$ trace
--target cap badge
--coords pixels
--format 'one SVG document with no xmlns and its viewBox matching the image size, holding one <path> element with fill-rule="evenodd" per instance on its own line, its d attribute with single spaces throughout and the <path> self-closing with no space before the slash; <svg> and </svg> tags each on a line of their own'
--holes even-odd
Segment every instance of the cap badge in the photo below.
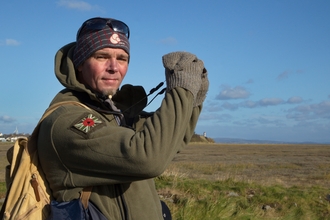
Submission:
<svg viewBox="0 0 330 220">
<path fill-rule="evenodd" d="M 114 33 L 116 34 L 113 34 L 110 38 L 110 42 L 114 44 L 116 44 L 120 43 L 121 40 L 118 34 Z"/>
</svg>

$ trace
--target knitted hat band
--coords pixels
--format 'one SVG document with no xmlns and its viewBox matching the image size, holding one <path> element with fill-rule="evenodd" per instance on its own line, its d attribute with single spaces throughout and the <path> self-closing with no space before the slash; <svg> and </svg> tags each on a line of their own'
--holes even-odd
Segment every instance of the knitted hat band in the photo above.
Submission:
<svg viewBox="0 0 330 220">
<path fill-rule="evenodd" d="M 112 28 L 107 25 L 102 29 L 98 30 L 88 31 L 78 36 L 76 47 L 74 51 L 73 58 L 73 62 L 76 68 L 83 63 L 87 59 L 96 51 L 107 47 L 123 49 L 129 56 L 130 52 L 130 45 L 127 37 L 123 34 L 119 32 L 115 32 Z"/>
</svg>

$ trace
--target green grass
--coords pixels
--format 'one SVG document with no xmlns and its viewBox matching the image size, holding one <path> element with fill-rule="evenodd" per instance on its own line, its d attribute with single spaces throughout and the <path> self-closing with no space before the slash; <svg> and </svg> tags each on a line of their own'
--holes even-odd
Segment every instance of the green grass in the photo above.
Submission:
<svg viewBox="0 0 330 220">
<path fill-rule="evenodd" d="M 6 186 L 5 182 L 0 182 L 0 198 L 4 197 L 6 193 Z"/>
<path fill-rule="evenodd" d="M 173 219 L 178 220 L 204 220 L 231 219 L 236 220 L 283 219 L 296 219 L 305 220 L 330 219 L 330 203 L 326 200 L 326 196 L 330 191 L 320 187 L 299 187 L 295 186 L 287 188 L 279 185 L 269 186 L 260 185 L 256 183 L 241 182 L 230 179 L 222 181 L 217 181 L 201 179 L 191 179 L 182 176 L 170 175 L 166 174 L 156 178 L 156 186 L 163 201 L 165 201 L 171 210 Z M 0 183 L 0 198 L 3 198 L 5 194 L 5 183 Z"/>
<path fill-rule="evenodd" d="M 193 220 L 240 219 L 298 219 L 302 220 L 306 219 L 330 219 L 330 203 L 325 198 L 329 191 L 320 187 L 292 187 L 286 188 L 280 185 L 268 186 L 260 185 L 256 183 L 238 182 L 232 179 L 228 179 L 224 181 L 216 181 L 201 179 L 189 179 L 181 176 L 169 175 L 162 175 L 156 179 L 156 186 L 163 199 L 171 209 L 173 219 L 180 220 Z"/>
<path fill-rule="evenodd" d="M 291 187 L 287 188 L 278 185 L 270 186 L 263 186 L 255 183 L 239 182 L 229 179 L 222 181 L 216 181 L 200 179 L 189 179 L 185 177 L 166 174 L 156 178 L 156 185 L 163 201 L 165 201 L 170 208 L 174 220 L 204 220 L 231 219 L 235 220 L 284 219 L 296 219 L 305 220 L 330 219 L 330 203 L 324 197 L 330 192 L 320 187 Z M 5 195 L 5 183 L 0 183 L 0 199 Z"/>
<path fill-rule="evenodd" d="M 0 208 L 2 207 L 3 201 L 4 196 L 5 198 L 6 192 L 6 186 L 5 182 L 0 182 L 0 200 L 1 198 L 0 203 Z"/>
</svg>

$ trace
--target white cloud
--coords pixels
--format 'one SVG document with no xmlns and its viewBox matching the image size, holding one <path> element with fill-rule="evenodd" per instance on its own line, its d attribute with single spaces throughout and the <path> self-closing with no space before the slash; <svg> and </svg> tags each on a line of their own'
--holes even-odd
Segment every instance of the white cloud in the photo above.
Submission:
<svg viewBox="0 0 330 220">
<path fill-rule="evenodd" d="M 251 95 L 250 94 L 245 88 L 241 86 L 237 86 L 233 88 L 231 88 L 227 86 L 223 86 L 222 85 L 223 89 L 216 97 L 216 99 L 220 100 L 237 99 L 242 99 L 247 98 Z"/>
<path fill-rule="evenodd" d="M 289 110 L 290 113 L 287 116 L 287 118 L 293 119 L 297 121 L 300 121 L 317 119 L 321 118 L 330 119 L 330 101 L 326 100 L 321 102 L 317 104 L 303 105 L 298 106 Z"/>
<path fill-rule="evenodd" d="M 209 102 L 206 106 L 205 104 L 205 109 L 209 112 L 216 112 L 224 110 L 218 105 L 220 104 L 213 102 Z"/>
<path fill-rule="evenodd" d="M 227 101 L 226 101 L 221 104 L 217 104 L 213 103 L 208 105 L 205 109 L 210 112 L 222 111 L 224 109 L 233 111 L 238 109 L 241 108 L 253 108 L 260 107 L 275 106 L 285 104 L 298 104 L 304 101 L 303 100 L 302 98 L 297 96 L 293 96 L 286 101 L 280 98 L 265 98 L 258 101 L 256 101 L 248 100 L 237 103 L 231 103 Z"/>
<path fill-rule="evenodd" d="M 282 80 L 288 78 L 289 72 L 287 71 L 285 71 L 283 72 L 277 76 L 278 81 L 279 80 Z"/>
<path fill-rule="evenodd" d="M 254 83 L 254 80 L 253 79 L 249 79 L 246 83 L 246 84 L 250 84 Z"/>
<path fill-rule="evenodd" d="M 300 103 L 304 100 L 300 97 L 296 96 L 289 98 L 287 102 L 289 104 L 295 104 Z"/>
<path fill-rule="evenodd" d="M 267 125 L 272 126 L 285 126 L 285 122 L 284 124 L 281 119 L 280 118 L 280 117 L 277 118 L 273 116 L 268 116 L 262 115 L 264 116 L 259 116 L 259 117 L 255 119 L 259 124 Z"/>
<path fill-rule="evenodd" d="M 0 121 L 6 123 L 10 123 L 15 121 L 15 119 L 9 116 L 5 115 L 1 116 L 0 117 Z"/>
<path fill-rule="evenodd" d="M 219 122 L 222 122 L 230 120 L 233 117 L 229 114 L 218 114 L 215 113 L 211 114 L 201 114 L 201 117 L 200 115 L 199 120 L 204 121 L 209 121 L 209 120 L 213 121 L 215 120 Z"/>
<path fill-rule="evenodd" d="M 330 120 L 330 101 L 326 100 L 328 101 L 324 101 L 318 104 L 312 105 L 312 109 L 315 114 L 325 118 L 329 118 Z"/>
<path fill-rule="evenodd" d="M 89 11 L 93 10 L 94 7 L 95 9 L 95 6 L 93 6 L 88 3 L 83 1 L 69 0 L 61 0 L 56 3 L 60 6 L 63 7 L 65 7 L 71 9 L 76 9 L 82 11 Z"/>
<path fill-rule="evenodd" d="M 282 99 L 278 98 L 265 98 L 263 99 L 262 99 L 258 102 L 260 106 L 272 106 L 284 103 L 284 101 Z"/>
<path fill-rule="evenodd" d="M 166 37 L 168 38 L 161 39 L 160 42 L 161 44 L 168 45 L 174 45 L 178 43 L 177 39 L 176 39 L 172 37 Z"/>
<path fill-rule="evenodd" d="M 283 80 L 289 77 L 289 75 L 296 74 L 300 74 L 304 72 L 303 70 L 299 69 L 294 72 L 290 71 L 285 71 L 280 74 L 277 76 L 277 80 Z"/>
<path fill-rule="evenodd" d="M 16 41 L 18 40 L 10 39 L 6 39 L 5 41 L 5 45 L 10 46 L 16 46 L 20 45 L 20 42 Z"/>
<path fill-rule="evenodd" d="M 245 101 L 237 103 L 231 103 L 227 101 L 215 104 L 214 102 L 209 106 L 204 106 L 206 107 L 197 129 L 201 129 L 207 132 L 209 137 L 230 137 L 252 139 L 279 140 L 282 141 L 299 141 L 329 142 L 330 120 L 330 100 L 326 100 L 318 103 L 310 104 L 301 104 L 288 110 L 282 109 L 282 112 L 276 112 L 268 113 L 267 111 L 263 112 L 262 110 L 245 112 L 237 110 L 241 108 L 266 107 L 270 105 L 274 106 L 279 105 L 288 106 L 289 100 L 293 105 L 301 99 L 298 97 L 290 97 L 287 102 L 277 98 L 269 98 L 258 101 Z M 221 107 L 221 111 L 226 110 L 233 111 L 233 113 L 225 114 L 219 114 L 209 111 L 209 108 L 215 109 Z"/>
<path fill-rule="evenodd" d="M 253 108 L 258 106 L 258 102 L 253 101 L 249 100 L 245 101 L 240 104 L 240 106 L 249 108 Z"/>
<path fill-rule="evenodd" d="M 224 108 L 225 109 L 230 110 L 234 111 L 232 110 L 237 110 L 239 108 L 239 104 L 232 104 L 228 102 L 225 102 L 220 106 Z"/>
</svg>

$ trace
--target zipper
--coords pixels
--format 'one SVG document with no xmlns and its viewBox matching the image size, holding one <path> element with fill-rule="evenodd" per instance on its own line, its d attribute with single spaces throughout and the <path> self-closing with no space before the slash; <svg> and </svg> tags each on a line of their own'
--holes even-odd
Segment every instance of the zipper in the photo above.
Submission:
<svg viewBox="0 0 330 220">
<path fill-rule="evenodd" d="M 36 198 L 37 202 L 41 201 L 40 200 L 39 188 L 39 184 L 37 180 L 37 176 L 36 174 L 32 174 L 31 180 L 31 184 L 33 188 Z"/>
<path fill-rule="evenodd" d="M 32 187 L 33 187 L 37 202 L 39 202 L 42 198 L 42 203 L 44 204 L 48 204 L 50 203 L 50 199 L 49 198 L 43 189 L 40 185 L 38 181 L 38 176 L 35 172 L 31 177 L 31 183 Z"/>
</svg>

